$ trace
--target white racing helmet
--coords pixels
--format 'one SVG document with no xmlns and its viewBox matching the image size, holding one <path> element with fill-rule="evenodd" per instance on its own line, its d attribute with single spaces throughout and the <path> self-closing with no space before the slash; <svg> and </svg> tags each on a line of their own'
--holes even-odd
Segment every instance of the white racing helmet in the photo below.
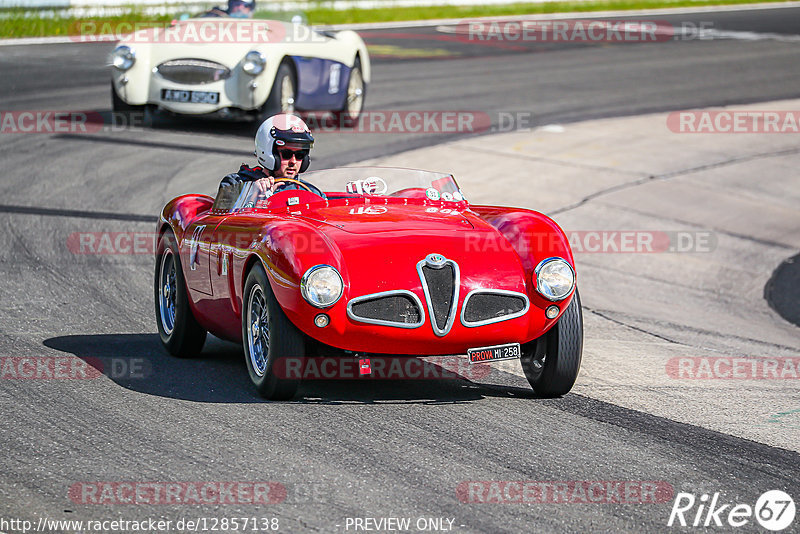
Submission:
<svg viewBox="0 0 800 534">
<path fill-rule="evenodd" d="M 275 171 L 279 169 L 281 164 L 280 149 L 287 148 L 298 150 L 306 150 L 298 172 L 303 172 L 308 168 L 310 161 L 308 153 L 313 146 L 314 139 L 304 121 L 295 115 L 287 114 L 279 114 L 266 119 L 259 128 L 255 137 L 255 155 L 259 164 L 266 170 Z"/>
</svg>

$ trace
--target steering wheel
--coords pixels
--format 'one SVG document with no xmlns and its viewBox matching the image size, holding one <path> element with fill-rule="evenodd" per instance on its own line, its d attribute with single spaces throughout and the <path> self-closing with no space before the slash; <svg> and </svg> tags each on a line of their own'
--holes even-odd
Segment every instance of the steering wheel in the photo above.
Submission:
<svg viewBox="0 0 800 534">
<path fill-rule="evenodd" d="M 312 190 L 309 186 L 298 180 L 293 179 L 289 178 L 281 178 L 273 180 L 276 185 L 277 184 L 282 182 L 287 183 L 292 183 L 298 185 L 302 187 L 306 190 L 316 195 L 317 193 Z"/>
</svg>

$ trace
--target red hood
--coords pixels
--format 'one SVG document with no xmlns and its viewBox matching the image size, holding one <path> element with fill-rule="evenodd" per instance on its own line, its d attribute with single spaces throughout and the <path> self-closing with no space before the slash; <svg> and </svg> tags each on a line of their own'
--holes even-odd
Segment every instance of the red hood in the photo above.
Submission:
<svg viewBox="0 0 800 534">
<path fill-rule="evenodd" d="M 404 205 L 392 204 L 388 205 L 376 204 L 370 205 L 359 204 L 350 206 L 339 206 L 323 208 L 310 213 L 305 218 L 312 222 L 323 222 L 346 232 L 356 234 L 370 234 L 378 232 L 403 232 L 433 234 L 455 231 L 468 231 L 474 228 L 465 215 L 457 211 L 417 205 Z"/>
<path fill-rule="evenodd" d="M 349 298 L 385 290 L 402 289 L 419 290 L 421 286 L 416 270 L 416 264 L 430 254 L 437 253 L 457 262 L 461 268 L 462 287 L 465 292 L 473 288 L 502 288 L 526 292 L 525 272 L 519 257 L 503 235 L 472 212 L 452 210 L 414 205 L 363 205 L 322 208 L 302 217 L 326 235 L 341 253 L 343 273 L 349 281 Z"/>
</svg>

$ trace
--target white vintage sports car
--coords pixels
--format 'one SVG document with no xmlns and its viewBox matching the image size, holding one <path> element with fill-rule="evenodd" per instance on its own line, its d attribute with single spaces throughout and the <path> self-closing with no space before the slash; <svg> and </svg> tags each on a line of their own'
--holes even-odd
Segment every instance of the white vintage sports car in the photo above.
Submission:
<svg viewBox="0 0 800 534">
<path fill-rule="evenodd" d="M 279 112 L 312 111 L 331 111 L 355 120 L 361 112 L 371 71 L 367 49 L 362 39 L 353 31 L 332 32 L 316 30 L 304 25 L 271 20 L 224 18 L 192 18 L 158 27 L 141 28 L 123 37 L 112 53 L 112 99 L 114 112 L 142 111 L 149 106 L 177 114 L 223 118 L 252 118 L 260 120 Z"/>
</svg>

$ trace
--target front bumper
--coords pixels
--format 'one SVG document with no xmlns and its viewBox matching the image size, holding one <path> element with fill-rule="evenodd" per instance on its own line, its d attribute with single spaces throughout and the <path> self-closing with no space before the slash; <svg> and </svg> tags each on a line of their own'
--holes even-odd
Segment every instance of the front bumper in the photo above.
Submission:
<svg viewBox="0 0 800 534">
<path fill-rule="evenodd" d="M 251 111 L 258 109 L 263 105 L 263 89 L 259 91 L 259 85 L 265 83 L 263 77 L 259 76 L 253 78 L 235 71 L 232 76 L 226 79 L 203 84 L 183 84 L 164 79 L 156 73 L 151 74 L 148 81 L 146 93 L 146 104 L 153 105 L 163 110 L 182 115 L 207 115 L 222 112 L 223 116 L 228 114 L 225 110 L 232 112 L 236 110 Z M 164 89 L 184 91 L 198 91 L 219 93 L 219 100 L 215 104 L 205 103 L 175 102 L 162 100 L 162 93 Z M 144 93 L 137 98 L 137 94 L 141 94 L 143 87 L 135 87 L 136 80 L 130 80 L 122 73 L 116 73 L 113 79 L 114 86 L 118 96 L 128 104 L 141 105 L 140 99 L 145 97 Z"/>
<path fill-rule="evenodd" d="M 377 354 L 399 354 L 423 356 L 430 356 L 466 353 L 467 349 L 515 342 L 526 343 L 540 337 L 558 321 L 560 314 L 551 320 L 545 316 L 546 306 L 554 304 L 539 298 L 530 298 L 530 305 L 524 314 L 505 320 L 477 326 L 466 326 L 462 319 L 465 292 L 460 296 L 456 309 L 457 316 L 446 335 L 438 335 L 433 326 L 431 316 L 426 306 L 424 318 L 419 326 L 405 327 L 365 323 L 353 319 L 347 312 L 348 299 L 342 299 L 329 309 L 322 310 L 313 308 L 305 303 L 298 303 L 297 308 L 285 310 L 290 320 L 304 333 L 324 344 L 349 351 Z M 314 317 L 321 312 L 330 316 L 329 324 L 322 328 L 315 326 Z M 557 303 L 562 313 L 572 300 L 572 295 Z M 421 290 L 413 291 L 424 305 L 426 297 Z"/>
</svg>

